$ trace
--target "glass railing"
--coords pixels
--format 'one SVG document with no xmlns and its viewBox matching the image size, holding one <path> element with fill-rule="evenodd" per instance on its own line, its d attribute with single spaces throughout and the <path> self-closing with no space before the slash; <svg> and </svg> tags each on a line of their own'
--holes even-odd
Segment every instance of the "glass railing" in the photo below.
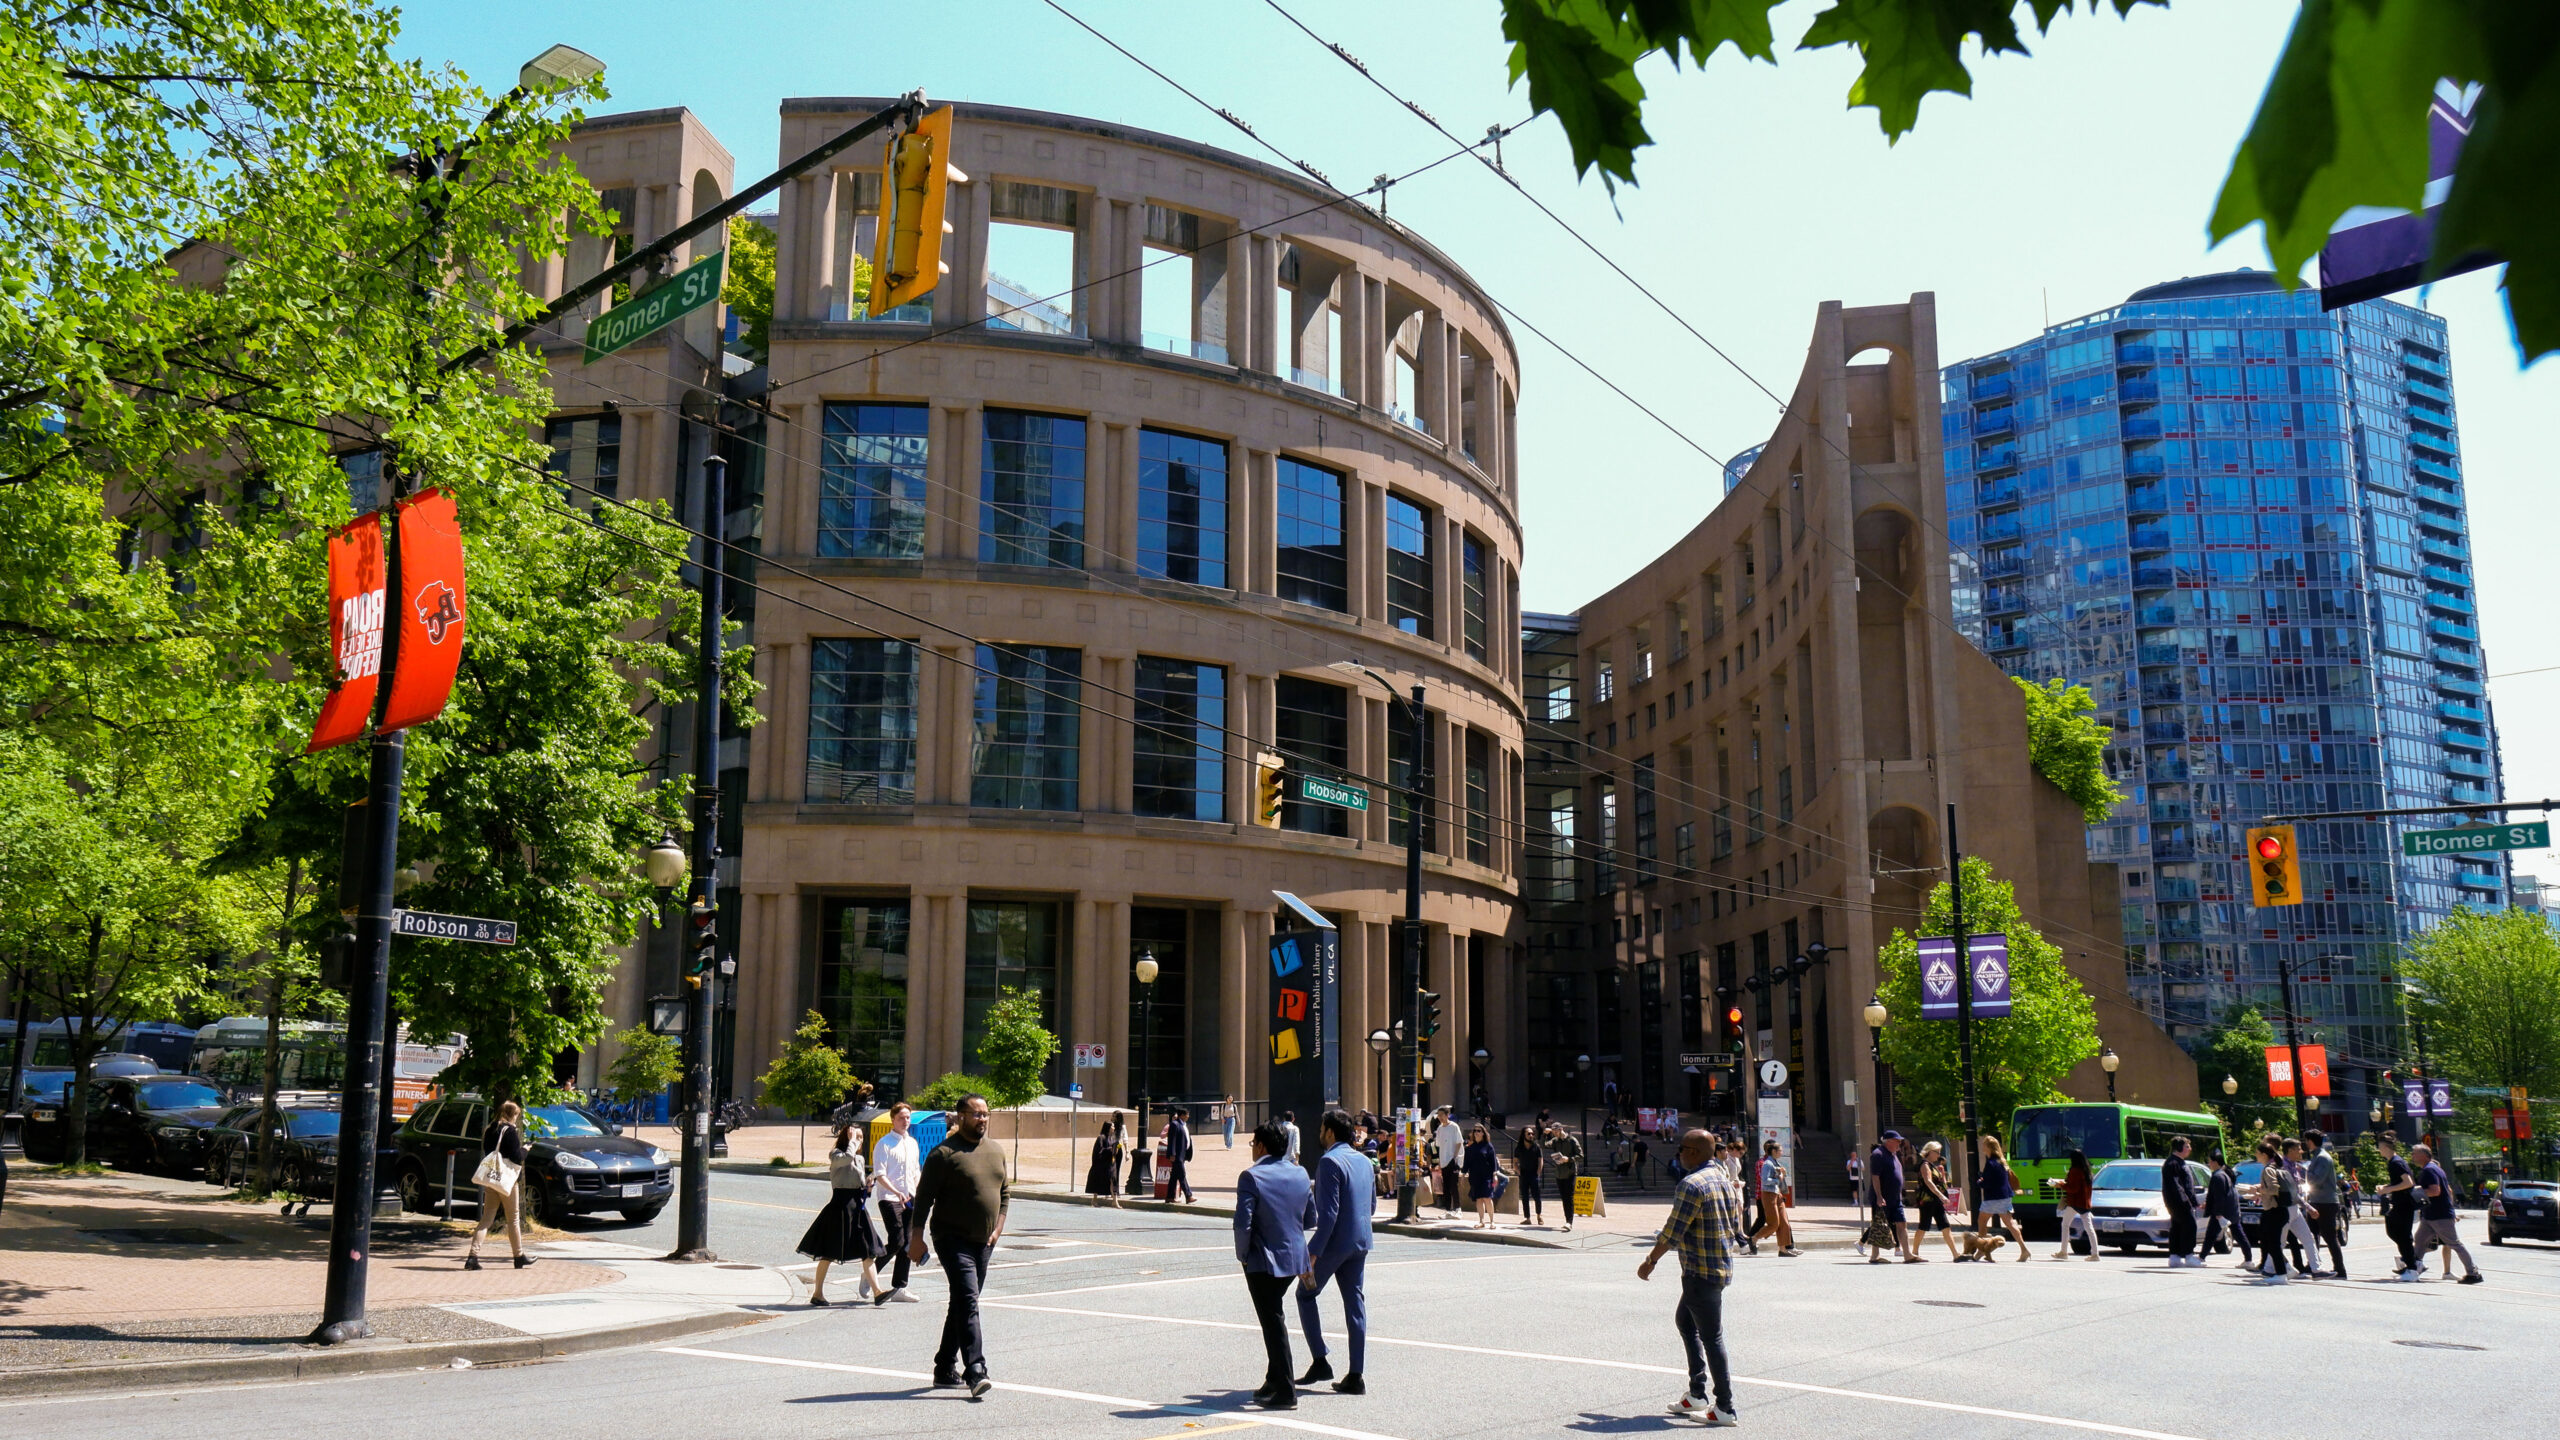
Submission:
<svg viewBox="0 0 2560 1440">
<path fill-rule="evenodd" d="M 2171 567 L 2158 565 L 2138 565 L 2133 568 L 2133 585 L 2136 591 L 2175 589 L 2176 581 L 2175 572 Z"/>
<path fill-rule="evenodd" d="M 2449 405 L 2452 398 L 2448 390 L 2430 381 L 2407 376 L 2403 382 L 2405 389 L 2413 395 L 2435 401 L 2442 405 Z"/>
<path fill-rule="evenodd" d="M 2177 623 L 2178 615 L 2174 606 L 2161 604 L 2139 607 L 2136 612 L 2136 623 L 2144 626 L 2173 625 Z"/>
<path fill-rule="evenodd" d="M 2465 572 L 2438 565 L 2428 564 L 2422 566 L 2422 574 L 2428 578 L 2451 585 L 2468 586 L 2472 580 Z"/>
<path fill-rule="evenodd" d="M 829 320 L 840 322 L 849 320 L 873 323 L 896 323 L 931 324 L 934 317 L 930 296 L 925 299 L 889 309 L 876 316 L 868 314 L 867 305 L 855 304 L 850 306 L 842 300 L 830 306 Z"/>
<path fill-rule="evenodd" d="M 2446 788 L 2446 798 L 2453 803 L 2462 804 L 2491 802 L 2492 797 L 2489 791 L 2484 787 L 2453 781 Z"/>
<path fill-rule="evenodd" d="M 1976 469 L 1980 471 L 2015 469 L 2017 465 L 2017 451 L 2014 443 L 1994 446 L 1977 447 Z"/>
<path fill-rule="evenodd" d="M 2433 685 L 2438 692 L 2480 697 L 2485 695 L 2485 688 L 2480 682 L 2458 675 L 2439 673 L 2434 678 Z"/>
<path fill-rule="evenodd" d="M 2194 901 L 2198 898 L 2199 884 L 2195 880 L 2180 878 L 2161 878 L 2155 881 L 2154 898 L 2161 901 Z"/>
<path fill-rule="evenodd" d="M 2160 551 L 2171 548 L 2170 532 L 2162 527 L 2136 525 L 2130 528 L 2128 536 L 2130 549 L 2135 552 Z"/>
<path fill-rule="evenodd" d="M 2008 397 L 2013 393 L 2013 383 L 2010 375 L 2004 372 L 1994 376 L 1976 376 L 1972 382 L 1971 398 L 1976 403 Z"/>
<path fill-rule="evenodd" d="M 2491 769 L 2486 763 L 2455 756 L 2447 756 L 2443 762 L 2443 768 L 2449 773 L 2486 779 L 2491 777 Z"/>
<path fill-rule="evenodd" d="M 2116 358 L 2119 365 L 2149 365 L 2155 363 L 2156 351 L 2153 345 L 2145 343 L 2119 345 Z"/>
<path fill-rule="evenodd" d="M 1981 573 L 1987 577 L 2001 577 L 2019 575 L 2023 570 L 2023 550 L 2011 549 L 1984 554 L 1981 563 Z"/>
<path fill-rule="evenodd" d="M 2186 737 L 2186 730 L 2182 720 L 2146 721 L 2142 731 L 2147 742 L 2183 742 Z"/>
<path fill-rule="evenodd" d="M 1979 486 L 1977 504 L 1980 508 L 1991 509 L 2017 505 L 2021 501 L 2021 492 L 2014 483 L 1984 483 Z"/>
<path fill-rule="evenodd" d="M 2456 492 L 2436 486 L 2421 483 L 2415 487 L 2417 494 L 2420 499 L 2451 508 L 2460 508 L 2463 503 L 2461 496 Z"/>
<path fill-rule="evenodd" d="M 2477 670 L 2477 658 L 2470 650 L 2439 646 L 2430 649 L 2430 658 L 2440 665 L 2455 667 L 2465 671 Z"/>
<path fill-rule="evenodd" d="M 2156 413 L 2128 413 L 2122 417 L 2120 434 L 2127 439 L 2156 438 L 2162 434 L 2161 423 Z"/>
<path fill-rule="evenodd" d="M 2021 536 L 2017 512 L 2010 511 L 1984 517 L 1981 528 L 1981 537 L 1984 543 L 1993 543 L 2016 540 Z"/>
<path fill-rule="evenodd" d="M 2446 407 L 2450 402 L 2440 403 L 2417 396 L 2408 396 L 2410 412 L 2419 418 L 2441 426 L 2449 427 L 2451 423 L 2450 413 Z"/>
<path fill-rule="evenodd" d="M 1994 591 L 1986 593 L 1983 606 L 1986 615 L 2001 615 L 2024 612 L 2026 606 L 2024 594 L 2013 591 Z"/>
<path fill-rule="evenodd" d="M 2128 452 L 2124 458 L 2124 471 L 2129 476 L 2159 476 L 2165 474 L 2165 457 L 2155 452 Z"/>
<path fill-rule="evenodd" d="M 2127 511 L 2132 514 L 2155 514 L 2164 513 L 2168 507 L 2165 487 L 2158 485 L 2134 485 L 2127 488 Z"/>
<path fill-rule="evenodd" d="M 1032 292 L 1027 288 L 1003 276 L 990 272 L 986 289 L 989 327 L 1060 336 L 1081 336 L 1084 332 L 1083 322 L 1068 309 Z"/>
<path fill-rule="evenodd" d="M 2436 619 L 2429 622 L 2428 628 L 2431 633 L 2443 638 L 2468 642 L 2477 642 L 2478 634 L 2474 628 L 2448 620 Z"/>
<path fill-rule="evenodd" d="M 2439 702 L 2435 708 L 2439 717 L 2449 720 L 2484 724 L 2488 717 L 2484 709 L 2454 702 Z"/>
<path fill-rule="evenodd" d="M 2138 647 L 2137 663 L 2141 665 L 2174 665 L 2180 663 L 2180 652 L 2176 644 L 2153 644 Z"/>
<path fill-rule="evenodd" d="M 2463 478 L 2458 468 L 2451 464 L 2431 459 L 2421 454 L 2413 454 L 2410 464 L 2412 469 L 2421 474 L 2457 483 Z"/>
<path fill-rule="evenodd" d="M 2015 413 L 2013 407 L 2001 406 L 1996 408 L 1981 410 L 1976 414 L 1973 428 L 1976 437 L 1986 437 L 2007 433 L 2015 429 Z"/>
<path fill-rule="evenodd" d="M 2138 376 L 2121 381 L 2118 388 L 2118 400 L 2123 403 L 2135 403 L 2155 401 L 2159 395 L 2157 380 Z"/>
<path fill-rule="evenodd" d="M 2487 750 L 2487 738 L 2479 734 L 2455 730 L 2441 731 L 2438 736 L 2440 745 L 2463 749 L 2483 751 Z"/>
<path fill-rule="evenodd" d="M 2465 598 L 2429 591 L 2425 602 L 2431 609 L 2453 614 L 2476 615 L 2476 607 Z"/>
<path fill-rule="evenodd" d="M 2440 378 L 2447 377 L 2448 371 L 2443 363 L 2412 351 L 2403 350 L 2400 357 L 2403 367 Z"/>
<path fill-rule="evenodd" d="M 1292 383 L 1338 396 L 1342 394 L 1337 381 L 1325 373 L 1308 370 L 1292 366 L 1288 372 L 1288 377 Z"/>
<path fill-rule="evenodd" d="M 1143 331 L 1140 341 L 1145 348 L 1221 364 L 1229 363 L 1225 346 L 1213 342 L 1192 340 L 1152 331 Z"/>
</svg>

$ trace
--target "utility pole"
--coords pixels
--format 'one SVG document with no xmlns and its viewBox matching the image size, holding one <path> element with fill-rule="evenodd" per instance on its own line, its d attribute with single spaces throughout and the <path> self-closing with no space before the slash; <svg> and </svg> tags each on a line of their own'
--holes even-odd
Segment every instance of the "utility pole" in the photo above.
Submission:
<svg viewBox="0 0 2560 1440">
<path fill-rule="evenodd" d="M 1973 983 L 1971 947 L 1965 925 L 1962 886 L 1962 854 L 1958 843 L 1956 807 L 1951 803 L 1946 807 L 1950 876 L 1951 916 L 1958 971 L 1957 989 L 1959 1006 L 1960 1118 L 1965 1134 L 1965 1155 L 1962 1173 L 1968 1205 L 1973 1195 L 1977 1169 L 1980 1131 L 1973 1049 Z M 1883 1113 L 1880 1107 L 1877 1113 L 1878 1131 L 1881 1135 Z"/>
<path fill-rule="evenodd" d="M 1429 776 L 1426 766 L 1424 688 L 1415 684 L 1405 705 L 1410 741 L 1407 786 L 1407 827 L 1404 940 L 1410 975 L 1408 1041 L 1410 1109 L 1418 1113 L 1421 1107 L 1421 1057 L 1428 1040 L 1423 1036 L 1426 949 L 1422 918 L 1422 879 Z M 1417 1196 L 1413 1167 L 1419 1160 L 1418 1145 L 1408 1145 L 1409 1156 L 1398 1186 L 1396 1221 L 1409 1222 L 1415 1217 Z"/>
<path fill-rule="evenodd" d="M 700 581 L 701 619 L 697 650 L 697 708 L 695 717 L 692 891 L 688 917 L 688 1011 L 684 1089 L 686 1105 L 678 1190 L 679 1216 L 673 1260 L 695 1262 L 718 1258 L 708 1247 L 709 1147 L 713 1105 L 711 1072 L 714 987 L 718 976 L 718 837 L 720 814 L 718 755 L 721 727 L 724 578 L 725 459 L 714 453 L 703 461 Z"/>
<path fill-rule="evenodd" d="M 2285 1008 L 2286 1032 L 2295 1116 L 2294 1133 L 2297 1138 L 2307 1130 L 2306 1085 L 2301 1066 L 2297 1016 L 2292 990 L 2290 961 L 2279 953 L 2278 964 L 2282 1000 Z"/>
</svg>

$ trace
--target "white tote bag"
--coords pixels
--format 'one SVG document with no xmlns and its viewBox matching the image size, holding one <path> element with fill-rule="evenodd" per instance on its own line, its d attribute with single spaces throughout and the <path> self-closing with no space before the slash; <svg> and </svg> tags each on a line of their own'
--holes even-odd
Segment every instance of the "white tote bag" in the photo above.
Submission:
<svg viewBox="0 0 2560 1440">
<path fill-rule="evenodd" d="M 500 1150 L 492 1149 L 484 1158 L 475 1171 L 472 1178 L 477 1185 L 504 1193 L 512 1193 L 517 1181 L 520 1167 L 506 1159 Z"/>
</svg>

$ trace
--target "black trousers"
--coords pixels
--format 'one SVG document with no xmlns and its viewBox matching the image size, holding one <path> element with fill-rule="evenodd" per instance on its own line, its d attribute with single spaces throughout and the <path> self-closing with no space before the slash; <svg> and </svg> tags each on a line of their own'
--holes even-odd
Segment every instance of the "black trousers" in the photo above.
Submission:
<svg viewBox="0 0 2560 1440">
<path fill-rule="evenodd" d="M 2401 1270 L 2418 1269 L 2422 1263 L 2414 1241 L 2415 1212 L 2413 1208 L 2392 1205 L 2386 1201 L 2384 1216 L 2385 1232 L 2398 1249 Z"/>
<path fill-rule="evenodd" d="M 1564 1209 L 1564 1224 L 1569 1228 L 1575 1219 L 1574 1204 L 1574 1191 L 1577 1179 L 1577 1167 L 1569 1163 L 1559 1163 L 1553 1167 L 1554 1181 L 1560 1206 Z"/>
<path fill-rule="evenodd" d="M 2170 1232 L 2169 1247 L 2173 1257 L 2182 1258 L 2190 1256 L 2196 1248 L 2197 1230 L 2194 1213 L 2173 1201 L 2169 1207 Z"/>
<path fill-rule="evenodd" d="M 1461 1168 L 1455 1164 L 1443 1165 L 1441 1172 L 1442 1188 L 1441 1200 L 1443 1207 L 1453 1213 L 1460 1208 Z"/>
<path fill-rule="evenodd" d="M 1282 1311 L 1282 1301 L 1296 1277 L 1263 1274 L 1247 1270 L 1245 1276 L 1253 1307 L 1262 1332 L 1267 1358 L 1266 1376 L 1259 1392 L 1294 1395 L 1292 1352 Z"/>
<path fill-rule="evenodd" d="M 958 1368 L 966 1378 L 987 1374 L 978 1301 L 994 1246 L 990 1244 L 975 1246 L 943 1244 L 937 1246 L 949 1289 L 948 1305 L 940 1344 L 934 1360 L 937 1374 Z"/>
<path fill-rule="evenodd" d="M 904 1203 L 884 1197 L 877 1204 L 888 1252 L 895 1256 L 890 1268 L 891 1289 L 904 1289 L 908 1284 L 911 1264 L 908 1254 L 907 1211 Z"/>
<path fill-rule="evenodd" d="M 1542 1223 L 1542 1194 L 1540 1186 L 1541 1179 L 1538 1168 L 1528 1168 L 1521 1171 L 1518 1178 L 1518 1183 L 1523 1223 Z"/>
<path fill-rule="evenodd" d="M 1166 1197 L 1169 1202 L 1178 1196 L 1185 1201 L 1197 1201 L 1187 1179 L 1187 1162 L 1177 1158 L 1167 1161 L 1167 1188 Z"/>
<path fill-rule="evenodd" d="M 2255 1252 L 2245 1228 L 2235 1216 L 2218 1213 L 2208 1213 L 2204 1242 L 2205 1251 L 2217 1254 L 2228 1253 L 2231 1242 L 2236 1242 L 2245 1263 L 2253 1260 Z"/>
</svg>

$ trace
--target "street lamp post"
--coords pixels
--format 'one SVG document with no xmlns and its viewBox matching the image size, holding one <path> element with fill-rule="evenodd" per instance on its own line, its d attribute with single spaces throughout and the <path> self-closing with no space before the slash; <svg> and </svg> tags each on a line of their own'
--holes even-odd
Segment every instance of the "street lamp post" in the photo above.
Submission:
<svg viewBox="0 0 2560 1440">
<path fill-rule="evenodd" d="M 1153 986 L 1161 972 L 1150 945 L 1133 967 L 1133 975 L 1140 987 L 1140 1029 L 1138 1045 L 1138 1100 L 1140 1145 L 1133 1153 L 1129 1187 L 1131 1194 L 1150 1194 L 1153 1185 L 1151 1139 L 1151 1054 Z M 1142 1155 L 1149 1157 L 1149 1164 L 1143 1174 L 1135 1159 Z"/>
<path fill-rule="evenodd" d="M 1382 1027 L 1371 1031 L 1367 1037 L 1367 1042 L 1374 1055 L 1378 1057 L 1378 1093 L 1382 1104 L 1392 1112 L 1391 1081 L 1388 1072 L 1387 1056 L 1394 1043 L 1394 1037 L 1390 1031 Z"/>
<path fill-rule="evenodd" d="M 1424 763 L 1427 718 L 1422 684 L 1412 685 L 1408 699 L 1376 671 L 1352 661 L 1336 661 L 1328 668 L 1364 674 L 1386 691 L 1391 704 L 1404 710 L 1410 742 L 1406 781 L 1406 856 L 1404 942 L 1411 982 L 1407 1003 L 1411 1020 L 1406 1036 L 1412 1059 L 1411 1109 L 1418 1111 L 1422 1105 L 1421 1086 L 1432 1078 L 1435 1069 L 1426 1053 L 1422 996 L 1426 988 L 1422 896 L 1423 857 L 1426 828 L 1429 822 L 1429 773 Z M 1396 1222 L 1409 1222 L 1415 1216 L 1415 1191 L 1410 1164 L 1398 1180 Z"/>
<path fill-rule="evenodd" d="M 2116 1078 L 2121 1062 L 2120 1057 L 2109 1047 L 2104 1047 L 2099 1058 L 2099 1063 L 2106 1076 L 2109 1103 L 2115 1103 L 2117 1099 Z"/>
<path fill-rule="evenodd" d="M 310 1340 L 332 1346 L 371 1337 L 366 1315 L 372 1224 L 390 1077 L 396 1070 L 396 1045 L 386 1044 L 390 953 L 405 754 L 405 729 L 377 728 L 371 736 L 364 838 L 357 878 L 358 916 L 348 972 L 347 1040 L 342 1084 L 339 1171 L 332 1206 L 322 1314 Z M 433 238 L 443 225 L 445 197 L 464 174 L 468 138 L 460 146 L 401 157 L 393 165 L 414 178 L 423 231 L 415 250 L 418 271 L 409 287 L 422 308 L 430 292 L 423 270 L 442 253 Z M 555 45 L 520 68 L 519 81 L 479 122 L 484 128 L 527 91 L 580 83 L 602 72 L 602 63 L 566 45 Z M 394 690 L 399 626 L 384 626 L 376 672 L 377 721 Z M 399 506 L 390 503 L 382 512 L 385 595 L 402 596 L 396 531 Z M 411 473 L 406 465 L 385 465 L 392 501 L 406 494 Z M 423 384 L 427 374 L 423 345 L 426 332 L 422 317 L 411 351 Z"/>
<path fill-rule="evenodd" d="M 1890 1018 L 1889 1011 L 1878 995 L 1871 994 L 1871 998 L 1862 1009 L 1862 1018 L 1870 1032 L 1870 1053 L 1873 1091 L 1871 1102 L 1874 1123 L 1868 1127 L 1875 1135 L 1881 1136 L 1884 1117 L 1883 1068 L 1880 1053 L 1880 1032 Z M 1858 1188 L 1857 1202 L 1862 1216 L 1866 1214 L 1867 1186 L 1861 1182 Z M 1853 1150 L 1851 1160 L 1853 1167 L 1861 1162 L 1862 1157 Z"/>
<path fill-rule="evenodd" d="M 2298 1138 L 2307 1128 L 2307 1089 L 2301 1067 L 2297 1015 L 2293 997 L 2290 961 L 2279 953 L 2278 964 L 2281 992 L 2285 1010 L 2286 1036 L 2295 1115 L 2294 1133 Z"/>
<path fill-rule="evenodd" d="M 1490 1115 L 1489 1084 L 1488 1071 L 1490 1056 L 1486 1048 L 1478 1047 L 1471 1052 L 1471 1085 L 1478 1119 L 1482 1119 Z"/>
</svg>

